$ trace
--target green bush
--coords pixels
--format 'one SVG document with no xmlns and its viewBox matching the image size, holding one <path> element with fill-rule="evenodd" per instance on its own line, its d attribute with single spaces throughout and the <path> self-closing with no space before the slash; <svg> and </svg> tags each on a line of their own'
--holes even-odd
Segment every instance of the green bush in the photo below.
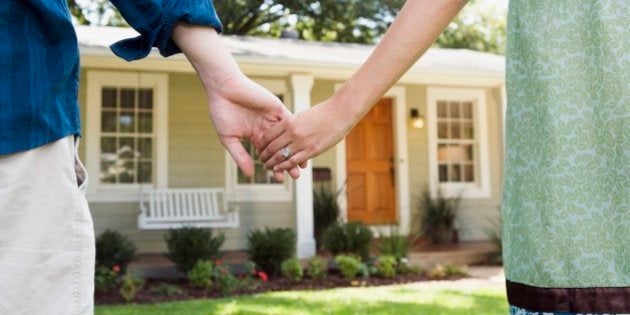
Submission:
<svg viewBox="0 0 630 315">
<path fill-rule="evenodd" d="M 420 275 L 423 271 L 421 267 L 416 265 L 411 265 L 409 264 L 409 260 L 406 258 L 402 258 L 396 266 L 396 272 L 397 274 L 406 275 Z"/>
<path fill-rule="evenodd" d="M 332 225 L 339 219 L 340 209 L 337 199 L 339 192 L 335 193 L 327 185 L 323 185 L 318 188 L 320 189 L 315 189 L 313 193 L 313 199 L 314 207 L 313 205 L 314 217 L 314 234 L 317 246 L 321 248 L 323 244 L 323 236 L 326 229 Z"/>
<path fill-rule="evenodd" d="M 428 278 L 436 280 L 440 279 L 444 279 L 448 278 L 452 276 L 467 276 L 467 272 L 466 272 L 464 267 L 453 265 L 448 264 L 444 265 L 438 264 L 431 269 L 427 271 Z"/>
<path fill-rule="evenodd" d="M 419 221 L 421 233 L 428 233 L 434 243 L 450 243 L 453 238 L 453 233 L 455 221 L 457 217 L 461 200 L 461 196 L 454 198 L 445 198 L 440 189 L 434 199 L 429 189 L 425 188 L 422 194 L 419 207 Z"/>
<path fill-rule="evenodd" d="M 214 268 L 213 277 L 216 284 L 219 289 L 223 295 L 228 295 L 232 293 L 236 290 L 241 287 L 244 282 L 242 282 L 232 274 L 231 270 L 227 266 L 223 265 L 219 265 Z"/>
<path fill-rule="evenodd" d="M 95 268 L 95 290 L 99 291 L 103 291 L 115 288 L 117 283 L 118 276 L 116 272 L 111 269 L 104 266 L 99 266 Z"/>
<path fill-rule="evenodd" d="M 150 293 L 157 296 L 161 296 L 168 297 L 175 296 L 183 294 L 183 290 L 181 289 L 177 286 L 172 284 L 166 283 L 158 283 L 160 284 L 153 285 L 149 290 Z"/>
<path fill-rule="evenodd" d="M 257 266 L 270 275 L 279 275 L 281 270 L 281 262 L 294 256 L 296 249 L 296 235 L 294 231 L 288 228 L 266 228 L 263 230 L 259 229 L 250 232 L 247 236 L 247 252 L 250 258 Z"/>
<path fill-rule="evenodd" d="M 386 237 L 381 237 L 378 244 L 380 255 L 394 256 L 397 262 L 401 261 L 401 259 L 407 257 L 408 251 L 408 241 L 406 237 L 398 234 L 394 234 Z"/>
<path fill-rule="evenodd" d="M 168 252 L 167 257 L 176 264 L 177 269 L 186 274 L 192 269 L 199 260 L 213 260 L 221 257 L 219 250 L 226 239 L 222 233 L 215 238 L 211 229 L 204 229 L 198 228 L 186 227 L 179 229 L 170 229 L 165 236 L 165 240 L 167 244 Z"/>
<path fill-rule="evenodd" d="M 124 300 L 128 303 L 132 302 L 136 295 L 142 288 L 144 285 L 144 279 L 141 278 L 132 273 L 127 273 L 122 279 L 121 287 L 119 290 L 120 295 L 122 296 Z"/>
<path fill-rule="evenodd" d="M 345 254 L 355 254 L 361 257 L 366 262 L 369 258 L 370 247 L 373 236 L 373 234 L 369 228 L 363 224 L 358 222 L 354 222 L 346 224 L 335 224 L 327 229 L 324 235 L 324 247 L 334 255 Z"/>
<path fill-rule="evenodd" d="M 212 279 L 214 266 L 212 261 L 206 260 L 199 260 L 191 270 L 187 273 L 187 277 L 191 284 L 196 287 L 205 289 L 209 289 L 212 284 Z"/>
<path fill-rule="evenodd" d="M 310 278 L 315 279 L 321 279 L 326 277 L 328 269 L 326 260 L 323 259 L 317 256 L 315 256 L 309 260 L 307 272 Z"/>
<path fill-rule="evenodd" d="M 107 229 L 98 236 L 95 243 L 96 249 L 96 266 L 103 266 L 110 270 L 116 266 L 119 268 L 122 273 L 126 272 L 128 263 L 135 259 L 136 255 L 136 247 L 127 237 L 116 231 Z"/>
<path fill-rule="evenodd" d="M 390 255 L 383 255 L 379 256 L 376 262 L 376 266 L 378 275 L 384 278 L 391 278 L 396 276 L 396 268 L 397 262 L 395 257 Z"/>
<path fill-rule="evenodd" d="M 358 258 L 354 256 L 350 255 L 337 255 L 334 259 L 340 270 L 344 278 L 348 280 L 354 279 L 364 266 Z"/>
<path fill-rule="evenodd" d="M 301 281 L 303 277 L 303 270 L 299 260 L 296 258 L 292 258 L 282 262 L 281 268 L 282 272 L 282 275 L 291 280 L 295 282 Z"/>
</svg>

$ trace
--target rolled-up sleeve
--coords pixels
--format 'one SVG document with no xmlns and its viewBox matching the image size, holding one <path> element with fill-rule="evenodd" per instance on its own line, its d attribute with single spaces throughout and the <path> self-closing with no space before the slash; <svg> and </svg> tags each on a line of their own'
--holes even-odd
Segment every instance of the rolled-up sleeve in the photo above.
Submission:
<svg viewBox="0 0 630 315">
<path fill-rule="evenodd" d="M 168 57 L 181 51 L 172 38 L 173 29 L 178 22 L 183 22 L 194 25 L 204 25 L 215 28 L 218 32 L 222 32 L 222 26 L 217 14 L 212 0 L 110 0 L 118 8 L 124 18 L 135 30 L 139 32 L 140 36 L 119 41 L 111 46 L 112 51 L 118 56 L 128 61 L 140 59 L 146 57 L 153 47 L 157 47 L 161 55 Z"/>
</svg>

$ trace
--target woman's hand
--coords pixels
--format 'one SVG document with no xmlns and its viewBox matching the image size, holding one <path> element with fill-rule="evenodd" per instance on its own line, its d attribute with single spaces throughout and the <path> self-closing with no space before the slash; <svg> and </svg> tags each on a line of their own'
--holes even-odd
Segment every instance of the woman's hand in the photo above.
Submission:
<svg viewBox="0 0 630 315">
<path fill-rule="evenodd" d="M 294 168 L 298 165 L 305 166 L 307 160 L 323 152 L 343 139 L 355 124 L 355 120 L 344 116 L 337 99 L 334 97 L 322 103 L 284 119 L 266 132 L 260 141 L 254 143 L 266 168 L 273 169 L 275 173 Z M 285 146 L 292 153 L 288 158 L 284 157 L 281 151 Z"/>
</svg>

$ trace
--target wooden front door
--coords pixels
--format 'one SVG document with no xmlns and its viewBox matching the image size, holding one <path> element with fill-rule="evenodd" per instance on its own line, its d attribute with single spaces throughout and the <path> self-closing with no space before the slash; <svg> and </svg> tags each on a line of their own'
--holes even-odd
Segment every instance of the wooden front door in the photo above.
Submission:
<svg viewBox="0 0 630 315">
<path fill-rule="evenodd" d="M 357 125 L 346 138 L 346 154 L 348 209 L 348 221 L 360 221 L 366 224 L 377 224 L 392 223 L 396 221 L 395 180 L 392 116 L 392 99 L 381 99 Z"/>
</svg>

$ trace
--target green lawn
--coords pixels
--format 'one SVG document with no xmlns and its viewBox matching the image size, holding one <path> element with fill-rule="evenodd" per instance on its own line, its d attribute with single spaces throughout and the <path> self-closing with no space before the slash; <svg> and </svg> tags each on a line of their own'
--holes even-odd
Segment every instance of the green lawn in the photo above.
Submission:
<svg viewBox="0 0 630 315">
<path fill-rule="evenodd" d="M 303 314 L 421 314 L 437 315 L 444 314 L 482 314 L 487 315 L 496 314 L 507 315 L 508 306 L 505 297 L 505 291 L 497 288 L 446 288 L 414 284 L 365 288 L 345 288 L 322 291 L 308 291 L 274 292 L 244 297 L 207 300 L 199 300 L 149 305 L 138 305 L 97 307 L 95 314 L 99 315 L 164 314 L 172 315 L 221 314 L 288 314 L 294 315 Z"/>
</svg>

